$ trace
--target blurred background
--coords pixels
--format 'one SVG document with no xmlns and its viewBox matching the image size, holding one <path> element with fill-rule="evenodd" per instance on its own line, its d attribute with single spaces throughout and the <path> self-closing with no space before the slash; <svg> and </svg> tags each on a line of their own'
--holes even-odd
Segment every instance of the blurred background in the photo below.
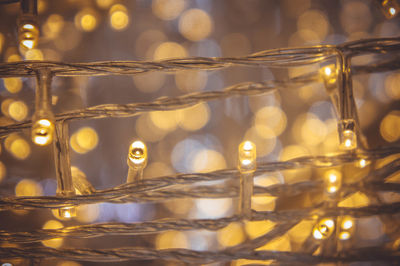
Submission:
<svg viewBox="0 0 400 266">
<path fill-rule="evenodd" d="M 3 62 L 26 60 L 43 60 L 69 62 L 86 62 L 108 60 L 158 60 L 180 57 L 236 57 L 268 49 L 338 43 L 366 38 L 399 36 L 400 28 L 399 18 L 386 19 L 377 1 L 357 0 L 238 1 L 184 0 L 64 0 L 58 1 L 38 0 L 40 38 L 37 48 L 26 51 L 19 48 L 17 22 L 19 3 L 0 5 L 0 57 Z M 77 121 L 70 124 L 70 138 L 71 158 L 74 173 L 83 173 L 96 189 L 110 188 L 125 182 L 128 169 L 126 162 L 129 144 L 139 138 L 148 145 L 149 161 L 144 173 L 144 179 L 177 173 L 203 172 L 236 167 L 238 144 L 245 139 L 252 140 L 257 146 L 257 153 L 259 161 L 274 161 L 285 160 L 304 155 L 324 155 L 337 151 L 338 141 L 335 115 L 323 83 L 313 83 L 296 89 L 290 88 L 259 96 L 229 98 L 225 100 L 213 101 L 174 111 L 146 113 L 132 118 L 119 118 Z M 284 79 L 319 70 L 319 64 L 288 69 L 278 69 L 247 67 L 235 67 L 214 71 L 155 72 L 131 76 L 54 78 L 52 85 L 52 106 L 55 113 L 108 103 L 149 102 L 163 96 L 176 96 L 198 91 L 216 91 L 241 82 Z M 30 211 L 0 211 L 0 229 L 17 231 L 44 228 L 57 228 L 79 224 L 116 221 L 128 223 L 170 217 L 203 218 L 220 218 L 234 213 L 235 205 L 232 199 L 198 199 L 163 202 L 158 204 L 96 204 L 79 207 L 76 218 L 65 220 L 50 210 Z M 56 187 L 52 148 L 35 146 L 30 139 L 30 131 L 7 136 L 2 140 L 0 159 L 0 196 L 28 196 L 55 195 Z M 371 148 L 399 144 L 400 134 L 400 71 L 353 76 L 353 85 L 363 131 Z M 272 227 L 273 222 L 252 222 L 244 226 L 235 223 L 217 232 L 200 231 L 178 232 L 171 231 L 146 237 L 116 237 L 114 241 L 56 239 L 42 242 L 47 247 L 89 247 L 102 248 L 133 245 L 161 248 L 183 247 L 198 250 L 207 250 L 231 246 L 262 234 Z M 1 126 L 30 119 L 34 111 L 34 96 L 35 82 L 34 78 L 4 78 L 0 82 L 1 120 Z M 317 174 L 309 169 L 301 169 L 297 172 L 282 172 L 256 177 L 255 184 L 264 186 L 285 182 L 290 183 L 317 178 Z M 369 218 L 360 222 L 359 245 L 377 245 L 385 238 L 383 226 L 378 218 Z M 278 250 L 295 250 L 309 234 L 314 223 L 305 223 L 269 247 Z M 305 206 L 309 197 L 281 202 L 272 197 L 253 197 L 253 207 L 257 210 Z M 87 263 L 48 260 L 40 265 L 92 265 Z M 346 204 L 365 204 L 369 201 L 361 192 Z M 359 64 L 369 63 L 372 58 L 365 56 L 352 60 Z M 137 265 L 160 265 L 166 263 L 147 261 Z M 16 265 L 27 265 L 28 259 L 12 262 Z M 119 265 L 134 265 L 126 262 Z"/>
</svg>

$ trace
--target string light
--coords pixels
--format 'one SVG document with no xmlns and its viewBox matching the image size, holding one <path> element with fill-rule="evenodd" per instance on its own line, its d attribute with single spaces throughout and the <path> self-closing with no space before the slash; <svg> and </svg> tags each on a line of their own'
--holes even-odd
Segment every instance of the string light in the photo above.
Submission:
<svg viewBox="0 0 400 266">
<path fill-rule="evenodd" d="M 57 210 L 59 211 L 59 215 L 64 218 L 69 219 L 73 217 L 76 217 L 76 208 L 74 207 L 64 207 Z"/>
<path fill-rule="evenodd" d="M 341 185 L 342 174 L 339 171 L 335 170 L 330 170 L 324 173 L 326 174 L 324 176 L 325 180 L 325 184 L 326 190 L 329 194 L 333 194 L 337 192 L 340 189 Z"/>
<path fill-rule="evenodd" d="M 320 69 L 320 75 L 329 94 L 336 86 L 337 80 L 337 70 L 335 65 L 334 64 L 330 64 Z"/>
<path fill-rule="evenodd" d="M 329 218 L 325 218 L 325 219 L 320 220 L 315 226 L 313 229 L 313 237 L 316 239 L 320 240 L 329 238 L 332 234 L 335 228 L 335 224 L 333 220 Z"/>
<path fill-rule="evenodd" d="M 380 6 L 382 11 L 386 18 L 391 19 L 397 16 L 398 13 L 400 9 L 400 2 L 399 4 L 398 0 L 377 0 L 380 2 Z"/>
<path fill-rule="evenodd" d="M 251 197 L 253 193 L 253 175 L 256 169 L 256 148 L 255 144 L 250 141 L 243 141 L 239 146 L 239 150 L 238 155 L 239 163 L 238 167 L 240 172 L 240 189 L 239 208 L 239 212 L 247 218 L 251 218 Z"/>
<path fill-rule="evenodd" d="M 343 150 L 353 150 L 357 148 L 357 136 L 354 129 L 355 129 L 355 123 L 353 119 L 347 119 L 339 121 L 338 126 L 339 132 L 340 148 Z"/>
<path fill-rule="evenodd" d="M 128 155 L 127 162 L 129 168 L 128 172 L 127 181 L 128 183 L 140 180 L 143 178 L 143 171 L 147 164 L 147 148 L 145 144 L 141 141 L 134 141 L 130 146 Z"/>
<path fill-rule="evenodd" d="M 347 216 L 342 219 L 341 228 L 345 230 L 348 230 L 352 228 L 353 227 L 353 223 L 354 223 L 352 218 Z"/>
<path fill-rule="evenodd" d="M 21 14 L 18 19 L 18 31 L 19 41 L 21 48 L 26 49 L 32 49 L 36 47 L 38 42 L 39 36 L 39 29 L 37 25 L 37 0 L 21 0 Z"/>
<path fill-rule="evenodd" d="M 51 110 L 50 102 L 51 98 L 51 77 L 49 72 L 45 70 L 37 72 L 36 98 L 35 96 L 35 113 L 32 119 L 32 141 L 36 144 L 42 146 L 48 145 L 53 141 L 54 127 L 53 119 L 53 114 Z"/>
</svg>

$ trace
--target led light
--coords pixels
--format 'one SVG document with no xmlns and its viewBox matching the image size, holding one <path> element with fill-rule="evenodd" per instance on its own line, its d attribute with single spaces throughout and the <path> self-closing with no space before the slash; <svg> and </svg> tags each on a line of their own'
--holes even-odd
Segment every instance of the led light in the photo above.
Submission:
<svg viewBox="0 0 400 266">
<path fill-rule="evenodd" d="M 382 11 L 386 18 L 390 19 L 394 18 L 397 14 L 399 9 L 400 9 L 400 5 L 398 1 L 396 0 L 381 0 L 381 7 Z"/>
<path fill-rule="evenodd" d="M 349 217 L 347 217 L 342 220 L 341 228 L 345 230 L 348 230 L 352 228 L 353 226 L 353 220 Z"/>
<path fill-rule="evenodd" d="M 76 216 L 76 208 L 74 207 L 63 207 L 58 210 L 59 212 L 59 216 L 63 217 L 64 218 L 69 219 Z"/>
<path fill-rule="evenodd" d="M 336 84 L 337 80 L 337 73 L 336 68 L 334 64 L 331 64 L 320 69 L 320 76 L 321 76 L 327 90 L 329 91 L 333 90 L 336 86 L 333 86 Z"/>
<path fill-rule="evenodd" d="M 35 122 L 34 123 L 32 127 L 32 141 L 38 145 L 43 146 L 47 145 L 51 143 L 53 139 L 54 129 L 54 124 L 48 119 L 40 119 Z"/>
<path fill-rule="evenodd" d="M 36 47 L 38 42 L 39 36 L 39 32 L 38 28 L 34 23 L 28 22 L 27 23 L 23 23 L 19 28 L 19 41 L 22 48 L 27 49 L 32 49 Z"/>
<path fill-rule="evenodd" d="M 329 237 L 330 237 L 334 230 L 335 226 L 334 221 L 331 219 L 325 218 L 327 219 L 323 219 L 316 224 L 313 230 L 313 235 L 315 239 L 325 239 Z"/>
<path fill-rule="evenodd" d="M 355 149 L 357 144 L 356 141 L 356 137 L 355 133 L 351 130 L 345 130 L 343 133 L 343 141 L 341 145 L 343 149 L 349 150 L 351 149 Z"/>
<path fill-rule="evenodd" d="M 358 165 L 360 168 L 364 168 L 367 164 L 367 161 L 364 159 L 360 159 L 358 163 Z"/>
<path fill-rule="evenodd" d="M 141 141 L 135 141 L 130 145 L 127 162 L 129 169 L 127 179 L 127 183 L 139 180 L 141 180 L 143 175 L 143 169 L 146 167 L 147 163 L 147 148 L 145 144 Z"/>
<path fill-rule="evenodd" d="M 339 235 L 339 239 L 344 240 L 348 240 L 350 237 L 351 236 L 349 232 L 341 232 Z"/>
<path fill-rule="evenodd" d="M 250 141 L 243 141 L 239 146 L 239 168 L 241 172 L 254 172 L 256 167 L 256 148 L 255 144 Z"/>
<path fill-rule="evenodd" d="M 245 217 L 249 219 L 251 218 L 251 199 L 253 192 L 253 175 L 256 169 L 256 148 L 255 144 L 250 141 L 244 141 L 239 145 L 238 158 L 238 166 L 240 173 L 240 181 L 239 204 L 239 212 Z"/>
<path fill-rule="evenodd" d="M 341 172 L 333 169 L 328 171 L 324 173 L 325 186 L 328 193 L 332 194 L 338 191 L 338 190 L 341 186 L 341 182 L 342 176 Z"/>
</svg>

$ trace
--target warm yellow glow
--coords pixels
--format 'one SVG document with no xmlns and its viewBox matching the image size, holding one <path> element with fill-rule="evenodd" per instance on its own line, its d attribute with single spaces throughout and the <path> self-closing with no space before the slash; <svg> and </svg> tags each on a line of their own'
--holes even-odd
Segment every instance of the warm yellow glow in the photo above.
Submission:
<svg viewBox="0 0 400 266">
<path fill-rule="evenodd" d="M 341 184 L 342 175 L 339 171 L 332 169 L 333 170 L 329 170 L 324 174 L 325 182 L 327 187 L 327 191 L 330 193 L 335 193 L 340 188 Z"/>
<path fill-rule="evenodd" d="M 46 240 L 42 241 L 42 244 L 45 246 L 52 248 L 58 248 L 62 245 L 63 241 L 63 238 L 53 238 L 55 239 Z M 54 220 L 49 220 L 43 225 L 43 229 L 58 229 L 63 228 L 63 226 L 61 222 Z"/>
<path fill-rule="evenodd" d="M 350 237 L 351 236 L 349 232 L 342 232 L 339 234 L 339 238 L 342 240 L 348 240 Z"/>
<path fill-rule="evenodd" d="M 329 22 L 325 14 L 322 12 L 318 10 L 314 9 L 315 10 L 311 9 L 305 12 L 298 18 L 297 25 L 298 29 L 300 33 L 308 31 L 311 32 L 317 36 L 318 40 L 324 40 L 326 37 L 329 31 L 329 26 L 330 28 Z"/>
<path fill-rule="evenodd" d="M 396 9 L 394 7 L 390 7 L 389 9 L 389 13 L 393 16 L 396 14 Z"/>
<path fill-rule="evenodd" d="M 129 154 L 128 157 L 130 162 L 132 162 L 134 166 L 139 167 L 144 167 L 147 162 L 147 148 L 145 144 L 141 141 L 134 141 L 130 146 L 129 150 Z"/>
<path fill-rule="evenodd" d="M 51 14 L 47 19 L 42 28 L 43 28 L 43 32 L 46 37 L 47 38 L 51 39 L 55 39 L 59 34 L 63 28 L 65 24 L 64 18 L 61 15 L 57 14 Z"/>
<path fill-rule="evenodd" d="M 362 168 L 363 168 L 367 165 L 367 161 L 364 159 L 360 159 L 359 163 L 359 167 Z"/>
<path fill-rule="evenodd" d="M 350 207 L 348 208 L 357 207 L 364 207 L 369 205 L 369 200 L 367 196 L 363 193 L 359 192 L 357 192 L 353 194 L 345 198 L 345 199 L 338 203 L 338 207 Z"/>
<path fill-rule="evenodd" d="M 0 32 L 0 54 L 2 52 L 4 43 L 5 41 L 4 35 Z"/>
<path fill-rule="evenodd" d="M 200 129 L 204 127 L 208 122 L 210 118 L 210 110 L 207 103 L 199 103 L 199 104 L 186 108 L 178 110 L 178 123 L 181 128 L 188 131 L 195 131 Z"/>
<path fill-rule="evenodd" d="M 93 128 L 89 127 L 84 127 L 72 135 L 70 139 L 70 143 L 71 147 L 75 152 L 83 154 L 88 152 L 94 149 L 98 144 L 98 137 L 97 133 Z"/>
<path fill-rule="evenodd" d="M 29 179 L 24 179 L 19 182 L 18 183 L 15 188 L 15 194 L 17 197 L 30 196 L 42 196 L 43 194 L 43 190 L 41 186 L 41 185 L 34 181 Z"/>
<path fill-rule="evenodd" d="M 239 167 L 240 171 L 242 171 L 246 172 L 251 171 L 249 172 L 255 171 L 256 157 L 257 156 L 256 152 L 256 148 L 255 144 L 250 141 L 246 140 L 239 145 L 239 149 L 238 154 L 239 154 L 238 159 L 239 157 Z"/>
<path fill-rule="evenodd" d="M 11 93 L 18 93 L 22 88 L 22 82 L 21 78 L 3 78 L 3 82 L 6 89 Z"/>
<path fill-rule="evenodd" d="M 336 68 L 334 64 L 333 64 L 326 66 L 321 69 L 320 72 L 325 83 L 325 84 L 330 85 L 332 85 L 336 83 L 337 79 Z"/>
<path fill-rule="evenodd" d="M 351 218 L 346 218 L 344 219 L 343 219 L 341 227 L 343 228 L 341 229 L 347 230 L 351 228 L 352 228 L 353 224 L 353 222 Z"/>
<path fill-rule="evenodd" d="M 84 31 L 89 32 L 93 31 L 97 26 L 98 25 L 97 18 L 97 13 L 92 9 L 84 9 L 78 13 L 75 17 L 75 23 L 76 27 Z"/>
<path fill-rule="evenodd" d="M 0 160 L 0 184 L 5 177 L 7 172 L 5 165 L 4 164 L 4 162 L 3 164 Z"/>
<path fill-rule="evenodd" d="M 245 230 L 248 235 L 250 238 L 251 239 L 261 236 L 269 232 L 275 225 L 275 223 L 271 221 L 267 220 L 263 221 L 246 221 L 245 224 Z"/>
<path fill-rule="evenodd" d="M 220 245 L 224 247 L 229 247 L 234 246 L 241 243 L 245 240 L 245 236 L 242 225 L 239 223 L 233 222 L 224 228 L 220 229 L 217 233 L 217 238 Z"/>
<path fill-rule="evenodd" d="M 63 207 L 65 208 L 61 208 L 57 211 L 59 211 L 59 216 L 64 218 L 69 219 L 76 216 L 76 208 L 74 207 Z"/>
<path fill-rule="evenodd" d="M 162 129 L 155 125 L 152 120 L 149 114 L 143 114 L 137 119 L 136 124 L 136 130 L 138 137 L 144 141 L 149 142 L 157 142 L 163 139 L 168 132 L 168 131 Z"/>
<path fill-rule="evenodd" d="M 384 117 L 380 125 L 380 133 L 384 140 L 388 142 L 394 142 L 400 139 L 400 129 L 399 131 L 400 125 L 400 111 L 392 111 Z"/>
<path fill-rule="evenodd" d="M 129 22 L 129 16 L 127 12 L 127 10 L 125 6 L 120 4 L 116 4 L 111 7 L 110 12 L 110 23 L 113 29 L 118 31 L 122 31 L 123 30 L 128 26 Z"/>
<path fill-rule="evenodd" d="M 38 145 L 43 146 L 47 145 L 51 143 L 53 139 L 54 128 L 54 124 L 48 119 L 41 119 L 33 123 L 32 130 L 32 139 L 34 143 Z"/>
<path fill-rule="evenodd" d="M 9 152 L 16 158 L 21 160 L 25 160 L 30 155 L 31 151 L 30 147 L 28 143 L 25 139 L 21 138 L 15 138 L 10 144 Z"/>
<path fill-rule="evenodd" d="M 182 248 L 188 248 L 189 246 L 189 242 L 186 236 L 183 232 L 177 231 L 167 231 L 161 233 L 157 235 L 155 242 L 155 245 L 157 249 L 163 249 Z"/>
<path fill-rule="evenodd" d="M 267 106 L 260 109 L 256 112 L 254 122 L 256 131 L 261 137 L 266 138 L 270 138 L 278 136 L 286 129 L 287 119 L 286 115 L 283 111 L 279 106 Z"/>
<path fill-rule="evenodd" d="M 77 207 L 77 213 L 75 219 L 80 222 L 85 223 L 91 223 L 96 221 L 100 214 L 100 209 L 98 204 L 91 204 L 87 205 L 81 205 Z"/>
<path fill-rule="evenodd" d="M 319 239 L 325 239 L 329 237 L 332 233 L 334 229 L 335 225 L 334 221 L 331 219 L 323 219 L 317 223 L 313 230 L 313 234 L 314 238 Z"/>
<path fill-rule="evenodd" d="M 28 109 L 25 103 L 21 101 L 13 101 L 8 107 L 8 113 L 10 116 L 12 118 L 17 121 L 23 121 L 26 117 L 28 113 Z"/>
<path fill-rule="evenodd" d="M 34 29 L 34 25 L 30 24 L 25 24 L 21 27 L 24 29 Z"/>
<path fill-rule="evenodd" d="M 175 130 L 179 121 L 179 114 L 178 116 L 179 110 L 173 110 L 171 111 L 159 111 L 151 112 L 150 115 L 150 119 L 153 124 L 160 129 L 170 132 Z"/>
<path fill-rule="evenodd" d="M 30 49 L 34 48 L 37 44 L 39 35 L 39 32 L 37 26 L 28 23 L 23 25 L 22 26 L 19 31 L 19 40 L 22 47 L 26 49 Z"/>
<path fill-rule="evenodd" d="M 41 50 L 37 49 L 31 49 L 27 51 L 26 51 L 25 55 L 25 59 L 28 60 L 43 60 L 43 54 Z"/>
<path fill-rule="evenodd" d="M 105 9 L 109 8 L 115 1 L 116 0 L 96 0 L 96 3 L 100 8 Z"/>
<path fill-rule="evenodd" d="M 152 11 L 154 15 L 163 20 L 172 20 L 178 17 L 185 7 L 185 0 L 153 0 L 152 3 Z"/>
<path fill-rule="evenodd" d="M 356 134 L 351 130 L 344 130 L 342 134 L 343 137 L 342 142 L 340 146 L 343 149 L 347 150 L 354 149 L 357 147 Z"/>
<path fill-rule="evenodd" d="M 213 23 L 211 17 L 204 11 L 200 9 L 189 9 L 183 13 L 179 21 L 179 30 L 182 35 L 187 39 L 193 41 L 199 41 L 204 39 L 210 35 L 213 29 Z"/>
<path fill-rule="evenodd" d="M 163 42 L 155 49 L 153 58 L 155 59 L 153 60 L 162 60 L 174 58 L 180 58 L 187 57 L 187 52 L 185 48 L 181 45 L 177 43 L 173 42 Z"/>
</svg>

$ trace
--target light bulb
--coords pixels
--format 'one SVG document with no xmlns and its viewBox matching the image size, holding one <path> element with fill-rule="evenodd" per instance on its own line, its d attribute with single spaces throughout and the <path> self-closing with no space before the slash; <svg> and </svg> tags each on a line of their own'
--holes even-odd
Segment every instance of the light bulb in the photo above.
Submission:
<svg viewBox="0 0 400 266">
<path fill-rule="evenodd" d="M 344 217 L 342 220 L 341 227 L 342 229 L 347 230 L 351 229 L 353 226 L 353 221 L 351 217 Z"/>
<path fill-rule="evenodd" d="M 347 150 L 351 150 L 356 148 L 357 147 L 356 136 L 354 132 L 355 131 L 349 130 L 344 130 L 342 134 L 343 134 L 343 140 L 341 144 L 341 148 Z"/>
<path fill-rule="evenodd" d="M 326 218 L 321 220 L 314 226 L 313 231 L 313 235 L 315 239 L 322 240 L 320 239 L 325 239 L 331 236 L 334 230 L 335 226 L 335 224 L 333 220 L 329 218 Z"/>
<path fill-rule="evenodd" d="M 341 172 L 333 169 L 326 172 L 325 171 L 324 177 L 324 181 L 326 189 L 327 192 L 331 194 L 336 193 L 341 186 L 341 182 L 342 176 Z"/>
<path fill-rule="evenodd" d="M 345 231 L 344 232 L 340 232 L 339 237 L 340 240 L 348 240 L 350 237 L 351 236 L 349 232 Z"/>
<path fill-rule="evenodd" d="M 250 141 L 243 141 L 239 146 L 239 168 L 240 172 L 254 172 L 256 168 L 256 147 L 254 143 Z"/>
<path fill-rule="evenodd" d="M 240 174 L 240 179 L 239 202 L 239 212 L 245 217 L 249 219 L 251 218 L 251 199 L 253 192 L 253 176 L 256 169 L 256 148 L 255 144 L 250 141 L 244 141 L 239 145 L 238 156 L 238 167 Z"/>
<path fill-rule="evenodd" d="M 363 168 L 367 165 L 368 162 L 364 159 L 360 159 L 358 162 L 358 167 Z"/>
<path fill-rule="evenodd" d="M 59 216 L 63 217 L 64 218 L 69 219 L 76 216 L 76 208 L 74 207 L 63 207 L 58 210 L 59 214 Z"/>
<path fill-rule="evenodd" d="M 353 150 L 357 148 L 357 136 L 355 131 L 356 127 L 356 124 L 354 119 L 343 119 L 338 122 L 339 139 L 340 143 L 340 148 L 343 150 Z"/>
<path fill-rule="evenodd" d="M 328 92 L 329 92 L 333 91 L 336 87 L 337 79 L 337 72 L 336 67 L 334 64 L 330 64 L 330 65 L 324 67 L 320 69 L 320 77 L 321 77 Z"/>
<path fill-rule="evenodd" d="M 39 36 L 39 32 L 38 28 L 35 23 L 34 23 L 30 21 L 28 22 L 22 23 L 19 28 L 19 41 L 22 48 L 28 49 L 32 49 L 36 47 L 38 42 Z"/>
<path fill-rule="evenodd" d="M 38 145 L 43 146 L 47 145 L 51 143 L 53 139 L 54 130 L 54 126 L 53 122 L 48 119 L 39 119 L 33 123 L 32 130 L 32 139 L 34 143 Z"/>
<path fill-rule="evenodd" d="M 391 19 L 397 16 L 397 14 L 400 9 L 400 5 L 398 1 L 396 0 L 380 0 L 381 3 L 380 4 L 382 11 L 386 18 Z"/>
<path fill-rule="evenodd" d="M 130 145 L 129 149 L 127 163 L 129 167 L 127 179 L 127 183 L 135 181 L 140 180 L 141 180 L 143 176 L 143 169 L 146 167 L 147 163 L 147 148 L 145 144 L 141 141 L 135 141 Z"/>
</svg>

